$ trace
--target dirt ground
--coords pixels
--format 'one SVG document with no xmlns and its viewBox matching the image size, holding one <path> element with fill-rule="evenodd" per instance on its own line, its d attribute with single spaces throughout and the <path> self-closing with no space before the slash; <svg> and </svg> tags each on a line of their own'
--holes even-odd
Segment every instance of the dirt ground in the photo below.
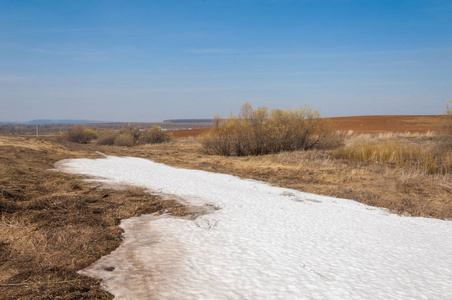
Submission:
<svg viewBox="0 0 452 300">
<path fill-rule="evenodd" d="M 211 129 L 209 128 L 201 128 L 199 129 L 183 130 L 179 130 L 171 132 L 169 133 L 175 138 L 180 138 L 195 137 L 207 132 Z"/>
<path fill-rule="evenodd" d="M 346 117 L 329 118 L 335 125 L 338 130 L 348 131 L 351 130 L 356 134 L 367 133 L 392 132 L 397 132 L 402 133 L 406 132 L 417 133 L 426 133 L 429 131 L 436 131 L 441 127 L 443 115 L 404 115 L 382 116 L 368 116 Z"/>
</svg>

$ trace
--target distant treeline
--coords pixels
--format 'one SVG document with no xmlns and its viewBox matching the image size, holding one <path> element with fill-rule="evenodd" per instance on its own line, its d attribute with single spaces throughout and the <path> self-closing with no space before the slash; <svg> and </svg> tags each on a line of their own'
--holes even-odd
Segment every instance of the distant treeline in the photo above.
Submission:
<svg viewBox="0 0 452 300">
<path fill-rule="evenodd" d="M 147 122 L 128 122 L 126 123 L 90 123 L 84 124 L 84 126 L 91 129 L 102 130 L 110 129 L 115 130 L 119 130 L 126 125 L 138 126 L 144 129 L 149 128 L 155 125 L 161 126 L 165 130 L 176 130 L 192 128 L 192 129 L 201 128 L 207 128 L 212 126 L 212 123 L 205 122 L 195 123 L 190 122 L 184 123 L 179 123 Z M 16 124 L 0 124 L 0 135 L 14 134 L 15 135 L 36 135 L 37 130 L 41 136 L 42 135 L 57 134 L 72 127 L 75 124 L 40 124 L 36 125 Z"/>
<path fill-rule="evenodd" d="M 169 120 L 165 120 L 162 122 L 169 123 L 212 123 L 213 120 L 211 119 L 171 119 Z"/>
<path fill-rule="evenodd" d="M 99 123 L 108 123 L 104 121 L 83 120 L 63 119 L 58 120 L 48 119 L 36 119 L 38 120 L 34 120 L 25 122 L 0 122 L 0 125 L 41 125 L 62 124 L 80 124 Z"/>
</svg>

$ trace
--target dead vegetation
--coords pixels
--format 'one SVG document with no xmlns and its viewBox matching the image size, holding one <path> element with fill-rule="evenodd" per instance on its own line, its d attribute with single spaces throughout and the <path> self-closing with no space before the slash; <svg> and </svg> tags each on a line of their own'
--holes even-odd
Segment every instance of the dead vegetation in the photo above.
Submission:
<svg viewBox="0 0 452 300">
<path fill-rule="evenodd" d="M 231 115 L 228 119 L 222 120 L 218 115 L 214 120 L 214 128 L 208 133 L 202 136 L 201 142 L 206 153 L 228 156 L 232 154 L 237 156 L 258 155 L 287 151 L 317 149 L 324 149 L 340 145 L 342 141 L 340 135 L 336 135 L 334 131 L 327 120 L 320 118 L 319 112 L 306 106 L 291 110 L 286 110 L 274 109 L 270 113 L 266 107 L 260 107 L 254 111 L 249 103 L 244 103 L 241 108 L 240 113 L 236 116 Z"/>
<path fill-rule="evenodd" d="M 33 138 L 0 137 L 0 294 L 2 299 L 112 299 L 111 295 L 101 289 L 99 281 L 76 273 L 110 252 L 120 245 L 122 232 L 118 225 L 120 220 L 145 213 L 166 212 L 182 215 L 186 212 L 186 207 L 174 201 L 164 201 L 140 189 L 117 190 L 113 189 L 99 189 L 88 183 L 81 181 L 79 177 L 50 170 L 59 159 L 82 157 L 100 157 L 79 144 L 61 144 Z"/>
<path fill-rule="evenodd" d="M 138 126 L 124 126 L 119 130 L 114 130 L 110 129 L 102 130 L 90 129 L 80 125 L 75 125 L 62 133 L 59 140 L 68 141 L 73 143 L 86 144 L 94 140 L 96 140 L 97 145 L 111 145 L 131 147 L 136 145 L 163 143 L 172 139 L 171 135 L 163 131 L 161 127 L 156 125 L 146 129 L 144 129 Z"/>
<path fill-rule="evenodd" d="M 336 158 L 366 163 L 383 164 L 411 170 L 427 174 L 448 174 L 452 173 L 452 149 L 448 149 L 443 146 L 443 140 L 435 136 L 414 136 L 409 134 L 401 135 L 389 134 L 381 135 L 374 137 L 370 136 L 367 138 L 356 139 L 345 147 L 339 148 L 331 153 Z"/>
<path fill-rule="evenodd" d="M 70 142 L 84 144 L 88 143 L 93 140 L 97 138 L 97 133 L 95 130 L 83 127 L 82 125 L 76 125 L 63 132 L 61 138 Z"/>
</svg>

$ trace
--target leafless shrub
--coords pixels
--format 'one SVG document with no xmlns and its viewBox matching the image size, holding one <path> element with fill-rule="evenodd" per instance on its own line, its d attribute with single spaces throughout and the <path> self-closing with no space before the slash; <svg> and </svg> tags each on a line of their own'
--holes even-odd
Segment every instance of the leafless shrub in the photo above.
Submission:
<svg viewBox="0 0 452 300">
<path fill-rule="evenodd" d="M 443 125 L 441 129 L 442 141 L 441 145 L 442 151 L 448 151 L 452 150 L 452 100 L 448 103 L 447 103 L 443 121 Z"/>
<path fill-rule="evenodd" d="M 210 132 L 201 136 L 201 143 L 204 150 L 207 154 L 212 154 L 212 155 L 216 154 L 220 155 L 229 156 L 231 153 L 231 148 L 229 138 L 226 132 L 222 135 L 217 132 L 214 133 Z"/>
<path fill-rule="evenodd" d="M 129 126 L 122 127 L 119 131 L 109 130 L 104 130 L 100 132 L 97 142 L 98 145 L 110 145 L 125 146 L 130 147 L 136 145 L 151 144 L 167 142 L 171 139 L 171 136 L 163 131 L 160 126 L 154 126 L 146 130 L 145 131 L 136 126 Z"/>
<path fill-rule="evenodd" d="M 153 144 L 166 142 L 170 140 L 171 136 L 167 134 L 162 130 L 160 126 L 152 126 L 152 127 L 141 133 L 141 134 L 138 139 L 138 144 Z"/>
<path fill-rule="evenodd" d="M 76 125 L 68 129 L 67 131 L 63 132 L 62 137 L 63 139 L 71 142 L 85 144 L 95 139 L 96 139 L 97 135 L 96 131 L 84 127 L 80 125 Z"/>
<path fill-rule="evenodd" d="M 97 143 L 99 145 L 114 145 L 115 143 L 115 139 L 119 136 L 119 132 L 114 130 L 104 130 L 100 132 L 98 136 Z"/>
<path fill-rule="evenodd" d="M 238 156 L 251 155 L 260 155 L 284 151 L 305 150 L 316 148 L 328 148 L 337 146 L 342 143 L 343 135 L 335 134 L 331 124 L 320 118 L 319 112 L 312 109 L 306 106 L 295 110 L 281 110 L 277 109 L 269 112 L 267 108 L 262 106 L 254 111 L 249 103 L 244 103 L 241 108 L 240 113 L 236 116 L 231 115 L 229 118 L 213 128 L 211 132 L 201 138 L 202 144 L 205 152 L 210 154 L 227 155 L 234 154 Z"/>
<path fill-rule="evenodd" d="M 129 126 L 125 126 L 120 129 L 120 134 L 127 134 L 133 137 L 134 141 L 134 143 L 136 143 L 142 133 L 141 129 L 139 126 L 127 125 Z"/>
<path fill-rule="evenodd" d="M 115 139 L 114 144 L 118 146 L 124 146 L 131 147 L 135 145 L 135 140 L 132 134 L 128 133 L 120 133 Z"/>
</svg>

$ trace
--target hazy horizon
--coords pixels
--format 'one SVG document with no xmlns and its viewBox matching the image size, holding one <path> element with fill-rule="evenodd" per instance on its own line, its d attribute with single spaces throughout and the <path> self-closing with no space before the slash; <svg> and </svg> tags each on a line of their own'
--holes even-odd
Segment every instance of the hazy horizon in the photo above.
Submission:
<svg viewBox="0 0 452 300">
<path fill-rule="evenodd" d="M 143 121 L 128 121 L 106 120 L 99 120 L 77 119 L 37 119 L 21 121 L 6 121 L 0 120 L 0 125 L 5 123 L 21 125 L 37 125 L 60 124 L 70 124 L 107 123 L 162 123 L 170 121 L 193 120 L 213 120 L 213 118 L 179 118 L 175 119 L 170 119 L 159 120 Z M 376 116 L 374 117 L 383 116 L 401 116 L 399 115 L 355 115 L 353 116 L 338 116 L 334 117 L 320 116 L 327 118 L 340 118 L 357 117 L 361 117 Z M 433 115 L 420 114 L 415 116 L 431 116 Z M 436 114 L 432 116 L 440 116 L 444 114 Z M 401 115 L 404 116 L 414 116 L 412 115 Z M 223 118 L 228 118 L 228 116 L 223 116 Z M 191 123 L 191 121 L 183 123 Z M 43 122 L 40 121 L 50 121 L 41 123 Z M 55 121 L 62 121 L 61 123 Z M 192 122 L 195 123 L 201 123 L 199 122 Z"/>
<path fill-rule="evenodd" d="M 292 0 L 170 1 L 30 1 L 0 0 L 0 122 L 23 122 L 39 119 L 80 119 L 119 122 L 158 122 L 166 119 L 211 118 L 216 114 L 226 117 L 231 111 L 237 113 L 242 103 L 249 102 L 256 108 L 262 106 L 285 109 L 307 105 L 319 110 L 324 117 L 375 115 L 437 115 L 443 113 L 447 102 L 452 99 L 452 2 L 444 0 L 382 1 L 335 0 L 329 1 Z"/>
</svg>

